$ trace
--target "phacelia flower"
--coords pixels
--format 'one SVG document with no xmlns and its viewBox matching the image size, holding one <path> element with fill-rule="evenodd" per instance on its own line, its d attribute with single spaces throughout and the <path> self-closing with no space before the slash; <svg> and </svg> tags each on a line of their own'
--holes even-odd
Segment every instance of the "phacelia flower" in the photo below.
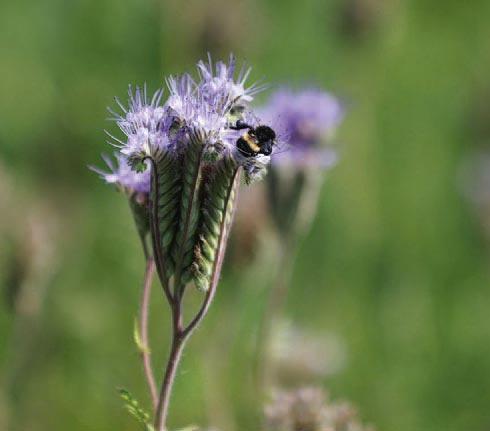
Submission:
<svg viewBox="0 0 490 431">
<path fill-rule="evenodd" d="M 299 91 L 295 91 L 288 88 L 278 88 L 270 97 L 266 105 L 259 111 L 262 119 L 271 125 L 278 134 L 286 136 L 290 147 L 288 151 L 277 155 L 277 162 L 286 162 L 298 166 L 303 164 L 330 167 L 336 160 L 335 151 L 328 145 L 336 128 L 344 116 L 344 110 L 338 99 L 329 93 L 314 88 L 310 88 Z"/>
<path fill-rule="evenodd" d="M 255 95 L 266 87 L 260 83 L 246 84 L 250 71 L 243 65 L 237 74 L 235 57 L 230 56 L 229 62 L 198 62 L 197 67 L 197 81 L 188 73 L 166 78 L 167 98 L 162 97 L 166 90 L 158 89 L 150 99 L 145 86 L 134 91 L 130 87 L 127 108 L 116 98 L 120 113 L 110 110 L 117 125 L 124 135 L 122 139 L 109 134 L 112 144 L 119 148 L 120 155 L 118 159 L 123 165 L 125 159 L 132 170 L 144 176 L 154 208 L 151 212 L 154 248 L 159 253 L 155 256 L 161 278 L 169 278 L 173 275 L 176 283 L 187 284 L 192 278 L 199 289 L 206 290 L 217 281 L 231 222 L 239 174 L 243 172 L 246 183 L 261 179 L 273 155 L 250 138 L 255 150 L 245 154 L 237 149 L 237 143 L 243 134 L 255 129 L 259 124 L 249 105 Z M 115 168 L 110 164 L 111 172 L 102 174 L 106 181 L 120 184 L 127 189 L 129 180 L 139 179 L 123 167 Z M 267 142 L 273 153 L 280 146 L 270 138 Z"/>
<path fill-rule="evenodd" d="M 158 402 L 152 392 L 155 409 L 155 425 L 146 427 L 160 431 L 165 429 L 170 390 L 181 352 L 185 342 L 206 313 L 216 291 L 235 209 L 237 192 L 242 172 L 247 183 L 260 178 L 265 171 L 273 153 L 278 147 L 275 133 L 267 126 L 260 127 L 248 104 L 263 87 L 257 83 L 247 86 L 246 81 L 250 70 L 243 67 L 235 77 L 235 60 L 232 55 L 228 63 L 198 62 L 197 81 L 188 73 L 166 79 L 168 98 L 164 98 L 164 88 L 158 89 L 150 99 L 144 86 L 133 91 L 130 86 L 127 107 L 116 98 L 121 113 L 110 111 L 117 126 L 124 135 L 120 138 L 108 133 L 111 144 L 118 148 L 118 168 L 107 161 L 111 172 L 96 171 L 108 182 L 120 184 L 126 190 L 143 189 L 143 177 L 145 194 L 149 198 L 140 204 L 134 200 L 134 193 L 127 193 L 142 240 L 147 259 L 153 258 L 158 277 L 172 314 L 173 342 Z M 183 298 L 190 283 L 203 293 L 200 307 L 189 320 L 183 318 Z M 133 412 L 147 425 L 147 415 L 141 416 L 137 403 L 126 397 Z M 151 372 L 147 373 L 151 388 Z"/>
<path fill-rule="evenodd" d="M 254 95 L 266 87 L 257 83 L 246 86 L 246 80 L 251 70 L 242 66 L 235 78 L 236 61 L 232 55 L 228 63 L 218 62 L 214 67 L 210 58 L 208 63 L 198 62 L 199 81 L 195 81 L 188 72 L 180 76 L 166 78 L 169 97 L 162 103 L 163 88 L 156 91 L 150 102 L 147 97 L 146 87 L 135 91 L 129 90 L 128 109 L 115 99 L 123 113 L 117 114 L 111 110 L 114 119 L 126 138 L 121 140 L 111 135 L 113 142 L 127 158 L 132 166 L 142 168 L 138 164 L 144 159 L 165 152 L 183 153 L 190 142 L 198 140 L 207 159 L 217 160 L 221 157 L 230 155 L 238 165 L 243 166 L 247 181 L 259 179 L 270 161 L 270 156 L 261 154 L 245 158 L 236 149 L 236 143 L 243 131 L 235 130 L 234 125 L 238 119 L 246 120 L 251 127 L 257 126 L 255 116 L 251 115 L 246 104 L 252 100 Z M 240 111 L 237 116 L 234 111 Z"/>
<path fill-rule="evenodd" d="M 129 97 L 127 110 L 120 101 L 116 98 L 116 102 L 122 110 L 122 114 L 117 114 L 109 108 L 108 109 L 114 116 L 113 120 L 115 121 L 120 129 L 126 136 L 126 141 L 124 142 L 109 135 L 114 141 L 115 146 L 119 147 L 122 154 L 129 156 L 142 152 L 149 155 L 157 151 L 166 149 L 170 142 L 165 132 L 169 128 L 168 117 L 164 108 L 160 103 L 163 93 L 162 89 L 157 90 L 150 101 L 148 100 L 146 86 L 142 89 L 138 88 L 133 92 L 130 85 L 128 92 Z"/>
</svg>

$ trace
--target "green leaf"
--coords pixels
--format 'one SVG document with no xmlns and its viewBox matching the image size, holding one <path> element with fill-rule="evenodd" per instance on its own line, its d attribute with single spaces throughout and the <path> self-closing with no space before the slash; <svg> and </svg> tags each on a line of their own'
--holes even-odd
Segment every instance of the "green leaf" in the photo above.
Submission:
<svg viewBox="0 0 490 431">
<path fill-rule="evenodd" d="M 128 412 L 139 422 L 142 427 L 143 431 L 155 431 L 154 427 L 150 422 L 150 415 L 145 411 L 141 408 L 139 402 L 132 396 L 130 392 L 123 388 L 119 388 L 118 391 L 121 397 L 125 402 L 125 407 Z"/>
<path fill-rule="evenodd" d="M 151 352 L 148 346 L 143 343 L 141 339 L 137 318 L 135 318 L 134 321 L 133 337 L 134 341 L 137 346 L 139 352 L 144 353 L 151 353 Z"/>
</svg>

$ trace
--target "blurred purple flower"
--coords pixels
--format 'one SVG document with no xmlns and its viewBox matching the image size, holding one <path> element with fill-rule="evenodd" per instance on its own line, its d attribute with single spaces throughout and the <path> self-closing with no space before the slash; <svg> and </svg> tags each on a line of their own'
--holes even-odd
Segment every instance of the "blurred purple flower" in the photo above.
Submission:
<svg viewBox="0 0 490 431">
<path fill-rule="evenodd" d="M 269 123 L 279 136 L 284 136 L 290 147 L 287 151 L 277 154 L 273 159 L 284 163 L 288 162 L 297 165 L 317 165 L 328 167 L 334 164 L 338 158 L 334 149 L 325 147 L 336 128 L 343 118 L 344 110 L 338 99 L 329 93 L 313 88 L 297 91 L 284 87 L 275 91 L 270 97 L 267 104 L 259 111 L 262 121 Z"/>
<path fill-rule="evenodd" d="M 276 390 L 272 395 L 272 399 L 265 408 L 265 428 L 269 431 L 374 431 L 374 427 L 361 423 L 357 411 L 347 402 L 333 402 L 329 400 L 328 394 L 318 387 L 301 387 L 294 390 Z"/>
<path fill-rule="evenodd" d="M 115 153 L 116 164 L 112 161 L 110 157 L 106 155 L 102 155 L 103 158 L 110 171 L 108 172 L 95 167 L 89 167 L 94 171 L 100 175 L 107 183 L 118 185 L 123 188 L 126 192 L 130 193 L 134 192 L 139 193 L 150 193 L 150 170 L 148 167 L 144 172 L 139 173 L 131 169 L 125 156 L 121 154 Z"/>
</svg>

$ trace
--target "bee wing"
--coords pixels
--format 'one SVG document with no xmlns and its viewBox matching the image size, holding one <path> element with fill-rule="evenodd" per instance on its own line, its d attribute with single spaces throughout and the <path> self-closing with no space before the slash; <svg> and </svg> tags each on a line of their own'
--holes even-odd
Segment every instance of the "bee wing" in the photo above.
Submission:
<svg viewBox="0 0 490 431">
<path fill-rule="evenodd" d="M 277 155 L 283 153 L 284 153 L 290 150 L 292 146 L 286 141 L 282 139 L 277 139 L 274 144 L 273 148 L 272 155 Z"/>
<path fill-rule="evenodd" d="M 255 113 L 256 112 L 250 112 L 250 116 L 253 117 L 255 125 L 256 126 L 261 124 L 260 120 L 259 119 Z"/>
</svg>

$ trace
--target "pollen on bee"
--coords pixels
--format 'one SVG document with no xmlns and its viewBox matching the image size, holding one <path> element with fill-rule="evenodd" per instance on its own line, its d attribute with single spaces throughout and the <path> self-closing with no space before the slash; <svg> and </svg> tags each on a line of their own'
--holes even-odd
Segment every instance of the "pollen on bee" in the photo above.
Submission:
<svg viewBox="0 0 490 431">
<path fill-rule="evenodd" d="M 251 149 L 255 152 L 259 152 L 260 150 L 260 148 L 256 143 L 249 133 L 245 133 L 242 137 L 247 143 L 250 148 Z"/>
</svg>

